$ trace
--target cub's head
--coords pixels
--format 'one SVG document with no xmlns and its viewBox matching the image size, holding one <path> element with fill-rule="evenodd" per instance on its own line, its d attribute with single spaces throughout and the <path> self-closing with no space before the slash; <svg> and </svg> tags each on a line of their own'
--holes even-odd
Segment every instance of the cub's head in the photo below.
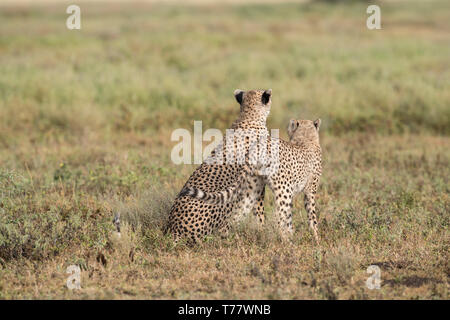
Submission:
<svg viewBox="0 0 450 320">
<path fill-rule="evenodd" d="M 261 119 L 265 121 L 270 112 L 272 91 L 271 89 L 265 90 L 253 90 L 245 91 L 238 89 L 233 92 L 236 99 L 240 106 L 241 117 L 248 119 L 255 119 L 253 120 Z"/>
<path fill-rule="evenodd" d="M 288 133 L 291 143 L 298 144 L 309 142 L 319 143 L 319 129 L 321 122 L 320 118 L 314 121 L 308 120 L 298 120 L 292 119 L 289 123 L 288 129 Z"/>
</svg>

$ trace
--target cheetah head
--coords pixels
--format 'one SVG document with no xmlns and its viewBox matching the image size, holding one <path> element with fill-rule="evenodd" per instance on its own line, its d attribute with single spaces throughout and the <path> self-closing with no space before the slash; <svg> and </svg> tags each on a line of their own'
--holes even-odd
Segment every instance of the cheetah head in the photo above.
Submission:
<svg viewBox="0 0 450 320">
<path fill-rule="evenodd" d="M 241 117 L 248 118 L 258 119 L 262 119 L 265 121 L 270 112 L 272 91 L 271 89 L 265 90 L 253 90 L 245 91 L 238 89 L 233 92 L 236 100 L 240 105 Z"/>
<path fill-rule="evenodd" d="M 292 119 L 289 123 L 288 130 L 288 134 L 291 142 L 295 144 L 296 143 L 308 141 L 319 143 L 319 130 L 321 122 L 321 118 L 314 121 L 308 120 L 298 120 Z"/>
</svg>

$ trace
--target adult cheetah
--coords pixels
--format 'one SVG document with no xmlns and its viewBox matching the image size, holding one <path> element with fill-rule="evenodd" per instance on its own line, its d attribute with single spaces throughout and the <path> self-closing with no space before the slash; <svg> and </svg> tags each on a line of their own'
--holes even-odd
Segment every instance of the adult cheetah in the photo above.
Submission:
<svg viewBox="0 0 450 320">
<path fill-rule="evenodd" d="M 250 142 L 258 138 L 259 134 L 267 134 L 266 121 L 270 111 L 272 90 L 252 90 L 248 91 L 234 90 L 235 98 L 240 105 L 240 113 L 238 119 L 234 121 L 231 127 L 235 132 L 239 132 L 238 136 L 245 137 L 243 143 L 233 141 L 232 145 L 228 140 L 228 146 L 234 145 L 232 155 L 222 150 L 228 150 L 226 138 L 212 153 L 210 160 L 215 158 L 216 162 L 202 163 L 192 174 L 183 188 L 197 188 L 209 192 L 224 190 L 231 187 L 239 176 L 248 153 Z M 206 203 L 201 200 L 180 194 L 176 198 L 169 214 L 169 221 L 167 229 L 177 240 L 181 237 L 186 238 L 190 242 L 195 242 L 214 231 L 227 232 L 229 228 L 231 214 L 234 209 L 233 203 Z M 240 201 L 246 204 L 245 210 L 249 212 L 253 209 L 255 215 L 262 223 L 264 218 L 264 199 L 265 185 L 262 177 L 256 176 L 251 180 L 252 191 L 240 196 Z M 230 161 L 233 156 L 235 161 Z M 238 159 L 241 155 L 244 159 Z"/>
<path fill-rule="evenodd" d="M 279 139 L 279 163 L 269 163 L 264 172 L 261 168 L 255 170 L 245 164 L 241 175 L 229 189 L 217 192 L 207 192 L 201 189 L 186 187 L 181 193 L 203 201 L 207 203 L 231 203 L 235 202 L 239 193 L 248 188 L 246 184 L 248 180 L 247 176 L 256 174 L 263 177 L 264 181 L 272 190 L 274 194 L 276 214 L 278 219 L 278 224 L 284 236 L 293 234 L 292 219 L 292 208 L 294 196 L 300 192 L 304 192 L 304 200 L 310 226 L 317 244 L 319 242 L 316 213 L 315 198 L 321 173 L 321 149 L 319 141 L 319 130 L 321 120 L 291 120 L 288 127 L 289 142 Z M 269 140 L 269 144 L 274 142 Z"/>
</svg>

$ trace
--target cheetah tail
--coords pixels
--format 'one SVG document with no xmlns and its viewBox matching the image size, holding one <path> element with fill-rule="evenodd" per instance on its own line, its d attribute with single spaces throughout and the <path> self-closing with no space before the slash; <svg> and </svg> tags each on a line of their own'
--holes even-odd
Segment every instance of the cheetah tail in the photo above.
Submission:
<svg viewBox="0 0 450 320">
<path fill-rule="evenodd" d="M 232 186 L 225 190 L 214 192 L 205 192 L 197 188 L 185 186 L 180 192 L 179 196 L 187 196 L 205 201 L 206 202 L 216 204 L 220 204 L 227 203 L 234 200 L 238 193 L 239 187 L 244 183 L 246 175 L 250 173 L 251 169 L 245 164 L 244 167 L 240 174 L 239 178 L 236 180 Z"/>
<path fill-rule="evenodd" d="M 235 192 L 235 188 L 233 187 L 229 189 L 221 191 L 215 192 L 207 193 L 197 188 L 193 187 L 184 187 L 180 192 L 179 196 L 187 196 L 198 199 L 202 200 L 209 203 L 220 204 L 226 203 L 234 197 Z"/>
<path fill-rule="evenodd" d="M 251 174 L 252 172 L 248 165 L 245 164 L 242 169 L 238 179 L 234 183 L 232 186 L 225 190 L 214 192 L 205 192 L 197 188 L 185 186 L 180 192 L 179 196 L 187 196 L 198 199 L 202 200 L 208 203 L 220 204 L 227 203 L 234 200 L 239 192 L 240 188 L 245 182 L 247 175 Z"/>
</svg>

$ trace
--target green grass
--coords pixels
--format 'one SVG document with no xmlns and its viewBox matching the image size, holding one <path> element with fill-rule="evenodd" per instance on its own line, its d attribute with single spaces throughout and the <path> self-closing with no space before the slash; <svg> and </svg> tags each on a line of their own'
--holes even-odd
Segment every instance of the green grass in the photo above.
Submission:
<svg viewBox="0 0 450 320">
<path fill-rule="evenodd" d="M 449 55 L 450 8 L 446 1 L 418 2 L 380 2 L 383 30 L 370 31 L 365 28 L 365 4 L 356 2 L 331 4 L 320 1 L 314 3 L 180 6 L 148 4 L 82 4 L 82 31 L 70 31 L 65 28 L 65 5 L 0 6 L 0 298 L 118 298 L 147 298 L 376 299 L 448 299 L 449 253 L 450 90 Z M 321 245 L 314 246 L 300 196 L 296 199 L 294 221 L 296 232 L 291 244 L 282 243 L 271 226 L 273 196 L 267 191 L 266 212 L 270 222 L 260 231 L 249 221 L 237 227 L 227 240 L 213 235 L 194 248 L 174 245 L 161 231 L 170 205 L 195 166 L 176 166 L 170 161 L 171 133 L 176 128 L 192 129 L 194 120 L 203 120 L 203 128 L 227 129 L 239 113 L 232 94 L 235 89 L 273 88 L 273 103 L 267 126 L 280 129 L 283 138 L 289 118 L 322 119 L 321 140 L 324 153 L 324 171 L 317 199 Z M 77 263 L 82 269 L 82 291 L 71 291 L 66 288 L 66 267 Z M 381 266 L 382 289 L 369 291 L 365 285 L 368 265 Z M 119 211 L 125 224 L 121 239 L 116 238 L 111 220 Z"/>
</svg>

